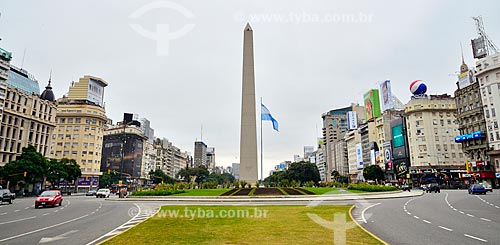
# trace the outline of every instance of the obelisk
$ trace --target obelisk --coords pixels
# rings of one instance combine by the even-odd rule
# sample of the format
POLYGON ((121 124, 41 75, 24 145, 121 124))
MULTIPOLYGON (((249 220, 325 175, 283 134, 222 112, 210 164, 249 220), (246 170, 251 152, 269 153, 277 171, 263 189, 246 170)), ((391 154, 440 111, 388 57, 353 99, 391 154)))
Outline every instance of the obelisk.
POLYGON ((254 67, 253 42, 253 31, 250 25, 247 23, 244 32, 243 55, 242 84, 242 104, 241 111, 240 146, 240 180, 245 181, 250 184, 254 185, 258 179, 258 166, 257 143, 256 120, 256 101, 255 90, 254 67))

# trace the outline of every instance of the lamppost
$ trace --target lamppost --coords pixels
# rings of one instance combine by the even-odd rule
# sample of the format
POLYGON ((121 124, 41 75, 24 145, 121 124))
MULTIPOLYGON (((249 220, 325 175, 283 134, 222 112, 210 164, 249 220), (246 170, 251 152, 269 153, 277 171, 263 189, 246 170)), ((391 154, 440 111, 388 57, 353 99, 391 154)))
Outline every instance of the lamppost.
POLYGON ((120 174, 120 178, 123 182, 123 177, 124 159, 124 147, 126 143, 126 128, 127 124, 124 119, 123 123, 122 121, 123 128, 121 140, 121 147, 120 151, 121 159, 120 174))

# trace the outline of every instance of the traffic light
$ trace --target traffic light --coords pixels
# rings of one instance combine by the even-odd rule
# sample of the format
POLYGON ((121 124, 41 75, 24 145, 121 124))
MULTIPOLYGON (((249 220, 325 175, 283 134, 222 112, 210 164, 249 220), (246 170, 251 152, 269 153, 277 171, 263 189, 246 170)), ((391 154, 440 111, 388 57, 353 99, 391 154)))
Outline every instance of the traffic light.
POLYGON ((466 160, 466 169, 467 173, 471 173, 471 167, 468 160, 467 162, 466 160))
POLYGON ((111 172, 109 168, 107 171, 108 176, 109 174, 110 176, 110 172, 111 172))
POLYGON ((27 176, 27 172, 25 171, 23 174, 24 178, 25 177, 27 176))

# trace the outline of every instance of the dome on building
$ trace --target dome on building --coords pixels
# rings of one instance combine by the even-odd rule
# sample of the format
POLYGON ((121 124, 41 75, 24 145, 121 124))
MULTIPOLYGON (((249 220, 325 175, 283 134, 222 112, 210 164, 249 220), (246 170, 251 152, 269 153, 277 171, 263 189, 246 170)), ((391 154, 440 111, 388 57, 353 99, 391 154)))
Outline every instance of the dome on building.
POLYGON ((41 99, 53 102, 55 102, 55 96, 52 90, 51 83, 51 78, 49 78, 48 84, 45 88, 45 89, 40 96, 41 99))

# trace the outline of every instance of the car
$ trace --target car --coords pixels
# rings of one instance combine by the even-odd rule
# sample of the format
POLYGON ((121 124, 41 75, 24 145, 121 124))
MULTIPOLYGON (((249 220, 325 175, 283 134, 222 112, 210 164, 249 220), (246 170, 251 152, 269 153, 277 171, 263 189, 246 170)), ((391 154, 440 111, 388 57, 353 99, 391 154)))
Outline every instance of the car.
POLYGON ((105 198, 109 198, 110 194, 111 193, 109 189, 99 189, 96 194, 96 198, 101 198, 99 197, 105 198))
POLYGON ((4 202, 9 202, 7 203, 12 204, 13 201, 12 194, 8 189, 0 189, 0 204, 4 202))
POLYGON ((96 195, 96 191, 94 190, 89 190, 86 194, 86 196, 95 196, 96 195))
POLYGON ((403 191, 409 191, 410 193, 411 189, 410 185, 405 184, 407 185, 403 185, 399 188, 403 191))
POLYGON ((481 183, 481 184, 485 189, 487 191, 492 192, 492 186, 490 184, 486 183, 481 183))
POLYGON ((429 193, 433 192, 438 193, 440 193, 440 188, 438 184, 436 183, 432 183, 428 184, 428 186, 426 192, 429 193))
POLYGON ((41 206, 45 207, 52 206, 50 207, 54 207, 57 205, 61 206, 63 201, 62 195, 60 191, 58 190, 49 190, 43 192, 39 195, 35 201, 35 209, 41 206))
POLYGON ((483 185, 477 184, 473 184, 469 186, 468 193, 471 194, 486 194, 486 190, 483 185))

